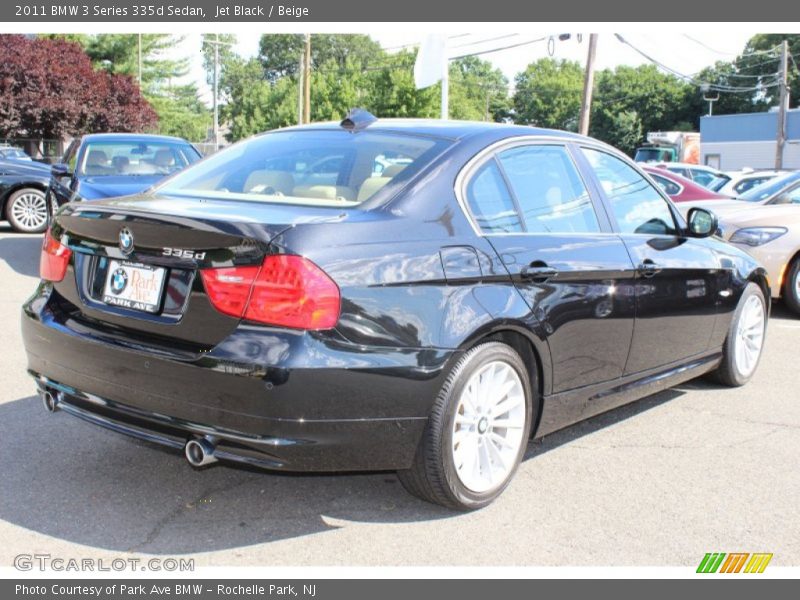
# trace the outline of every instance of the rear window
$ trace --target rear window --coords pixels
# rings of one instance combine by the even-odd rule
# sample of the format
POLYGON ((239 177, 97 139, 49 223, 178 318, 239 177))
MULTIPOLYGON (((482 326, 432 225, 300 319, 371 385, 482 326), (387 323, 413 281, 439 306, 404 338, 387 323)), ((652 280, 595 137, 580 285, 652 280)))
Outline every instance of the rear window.
POLYGON ((159 193, 192 197, 339 206, 356 206, 368 200, 381 191, 396 189, 440 153, 451 142, 441 139, 393 133, 363 131, 356 133, 333 130, 300 130, 269 133, 235 144, 176 176, 157 189, 159 193))
POLYGON ((77 174, 86 176, 139 175, 167 175, 178 171, 200 159, 196 150, 189 144, 163 141, 100 141, 88 143, 82 155, 77 174))

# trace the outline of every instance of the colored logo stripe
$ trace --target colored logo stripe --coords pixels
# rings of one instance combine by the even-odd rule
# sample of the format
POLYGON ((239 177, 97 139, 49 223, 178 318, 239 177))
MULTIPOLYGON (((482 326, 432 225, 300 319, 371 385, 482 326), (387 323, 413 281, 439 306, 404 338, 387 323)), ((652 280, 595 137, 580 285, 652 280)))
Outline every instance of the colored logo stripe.
POLYGON ((773 556, 773 553, 731 553, 726 555, 726 553, 706 553, 696 570, 697 573, 741 573, 744 566, 743 573, 763 573, 773 556))
POLYGON ((750 553, 730 553, 720 569, 720 573, 739 573, 744 565, 750 553))
POLYGON ((773 556, 773 553, 757 553, 752 555, 750 560, 744 570, 745 573, 763 573, 773 556))
POLYGON ((696 573, 716 573, 725 556, 725 553, 707 553, 704 557, 697 569, 696 573))

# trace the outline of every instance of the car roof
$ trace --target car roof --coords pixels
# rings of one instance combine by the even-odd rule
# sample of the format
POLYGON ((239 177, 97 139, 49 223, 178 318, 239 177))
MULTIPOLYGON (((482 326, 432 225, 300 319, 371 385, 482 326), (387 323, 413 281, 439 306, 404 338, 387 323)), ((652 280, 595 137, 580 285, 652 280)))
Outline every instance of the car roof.
POLYGON ((716 173, 721 173, 723 172, 710 166, 691 163, 677 162, 671 162, 667 163, 658 163, 665 165, 664 168, 676 167, 685 168, 692 168, 711 172, 716 173))
POLYGON ((103 141, 154 141, 177 142, 189 144, 187 140, 178 137, 152 134, 130 133, 94 133, 92 134, 86 134, 81 137, 82 142, 102 140, 103 141))
MULTIPOLYGON (((521 125, 472 121, 429 119, 378 119, 362 131, 397 132, 457 140, 482 134, 493 133, 500 137, 527 136, 560 137, 570 140, 587 140, 596 141, 581 135, 564 131, 521 125)), ((343 130, 339 121, 334 122, 323 122, 284 128, 276 131, 330 130, 343 130)))

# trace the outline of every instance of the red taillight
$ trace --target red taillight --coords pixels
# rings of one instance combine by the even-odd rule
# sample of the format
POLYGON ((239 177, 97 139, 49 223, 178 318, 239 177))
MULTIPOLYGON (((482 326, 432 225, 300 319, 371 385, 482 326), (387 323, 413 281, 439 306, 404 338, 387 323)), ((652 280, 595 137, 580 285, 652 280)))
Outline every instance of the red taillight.
POLYGON ((300 256, 290 255, 275 255, 266 257, 261 267, 237 267, 200 270, 210 302, 221 312, 259 323, 309 330, 332 329, 338 321, 340 310, 340 293, 338 287, 325 272, 312 262, 300 256))
POLYGON ((53 282, 59 282, 64 279, 72 252, 68 247, 62 244, 53 237, 49 229, 45 233, 40 260, 40 275, 42 279, 53 282))

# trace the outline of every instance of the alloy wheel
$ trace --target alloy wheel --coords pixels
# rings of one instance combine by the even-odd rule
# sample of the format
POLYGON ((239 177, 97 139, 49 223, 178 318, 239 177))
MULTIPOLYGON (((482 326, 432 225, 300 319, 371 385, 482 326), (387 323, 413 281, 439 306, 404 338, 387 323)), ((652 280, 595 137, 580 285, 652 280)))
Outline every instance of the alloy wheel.
POLYGON ((41 192, 30 190, 19 195, 15 198, 10 207, 10 211, 14 221, 21 230, 28 232, 32 232, 40 230, 47 222, 48 217, 47 208, 47 204, 44 196, 41 192))
POLYGON ((735 356, 736 366, 741 375, 748 377, 754 372, 763 346, 766 320, 764 306, 760 297, 754 295, 747 298, 740 314, 736 329, 735 348, 735 356))
POLYGON ((465 487, 476 493, 483 493, 501 486, 506 480, 513 469, 522 443, 526 419, 526 402, 524 389, 517 371, 508 363, 497 360, 488 363, 476 371, 467 382, 460 395, 453 424, 452 447, 452 456, 458 478, 465 487))

